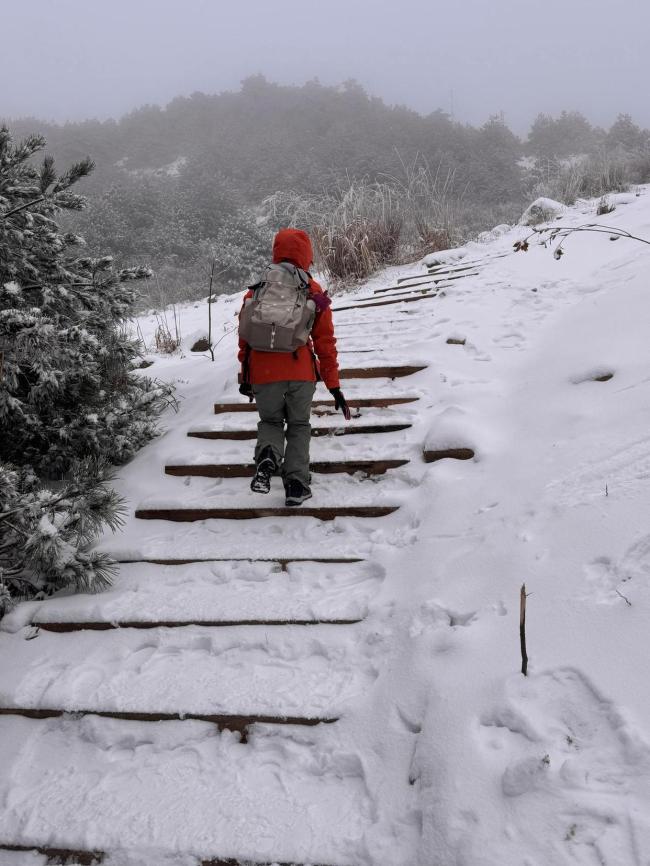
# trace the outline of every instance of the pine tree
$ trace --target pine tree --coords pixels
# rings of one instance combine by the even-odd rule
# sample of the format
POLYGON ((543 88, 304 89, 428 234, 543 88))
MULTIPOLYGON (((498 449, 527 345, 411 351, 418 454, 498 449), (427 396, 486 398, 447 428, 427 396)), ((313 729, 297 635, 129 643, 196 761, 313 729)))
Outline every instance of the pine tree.
POLYGON ((110 257, 92 258, 83 255, 83 238, 60 230, 56 218, 62 211, 81 210, 86 202, 70 188, 93 170, 93 163, 85 158, 57 177, 52 157, 46 155, 39 166, 33 157, 46 146, 42 136, 31 136, 16 146, 7 128, 0 128, 0 455, 0 567, 5 587, 24 594, 28 586, 61 586, 71 582, 91 589, 107 580, 107 562, 90 554, 87 546, 103 525, 115 526, 119 518, 119 500, 107 486, 106 465, 123 463, 156 434, 156 417, 170 399, 170 389, 132 372, 139 353, 138 343, 128 336, 125 325, 137 297, 132 282, 150 276, 150 270, 142 267, 116 270, 110 257), (43 487, 47 479, 57 479, 56 492, 43 487))

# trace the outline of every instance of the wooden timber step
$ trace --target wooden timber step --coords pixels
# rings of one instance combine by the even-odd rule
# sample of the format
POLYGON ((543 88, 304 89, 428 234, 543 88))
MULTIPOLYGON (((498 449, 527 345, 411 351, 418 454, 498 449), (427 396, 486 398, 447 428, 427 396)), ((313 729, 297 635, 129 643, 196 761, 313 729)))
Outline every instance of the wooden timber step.
MULTIPOLYGON (((468 262, 461 267, 454 266, 454 263, 433 265, 428 266, 428 273, 444 274, 451 273, 458 273, 462 271, 472 270, 481 267, 483 267, 498 259, 504 258, 510 255, 510 253, 502 253, 497 255, 492 255, 485 258, 468 262)), ((459 265, 464 260, 458 260, 459 265)))
MULTIPOLYGON (((397 432, 412 427, 410 423, 361 424, 347 425, 343 419, 338 427, 331 426, 323 427, 312 426, 311 431, 311 437, 322 437, 330 435, 340 436, 345 435, 380 433, 397 432)), ((188 431, 188 437, 216 440, 251 440, 257 438, 257 429, 247 430, 224 430, 188 431)))
MULTIPOLYGON (((372 323, 373 327, 373 334, 380 333, 375 329, 380 326, 397 325, 404 325, 408 323, 405 319, 391 318, 393 319, 374 319, 372 323)), ((360 325, 359 321, 356 319, 351 319, 348 321, 338 322, 336 326, 337 331, 343 328, 347 328, 351 327, 359 329, 360 325)), ((405 316, 409 313, 403 310, 399 310, 395 311, 389 311, 392 313, 405 316)), ((390 332, 391 334, 395 332, 391 327, 390 332)))
POLYGON ((192 626, 211 628, 246 626, 261 626, 265 627, 286 626, 343 625, 354 625, 362 622, 364 618, 352 619, 317 619, 301 620, 297 619, 277 620, 200 620, 166 621, 123 620, 113 621, 103 621, 99 620, 75 622, 71 621, 53 621, 36 619, 32 621, 31 625, 42 630, 57 633, 65 633, 88 630, 97 631, 103 631, 121 628, 142 629, 167 628, 176 628, 192 626))
POLYGON ((336 312, 355 309, 363 309, 403 303, 408 303, 437 297, 437 292, 432 292, 430 293, 389 300, 385 300, 362 304, 357 304, 333 308, 331 312, 336 312))
POLYGON ((443 449, 432 449, 423 451, 423 458, 426 463, 430 463, 447 458, 461 460, 469 460, 475 457, 475 451, 467 447, 454 447, 443 449))
MULTIPOLYGON (((396 397, 352 398, 347 400, 348 404, 351 408, 387 408, 391 406, 416 402, 419 398, 415 396, 405 396, 403 397, 396 397)), ((214 414, 221 414, 231 412, 257 412, 256 404, 248 402, 242 403, 214 403, 214 414)), ((318 413, 318 409, 335 408, 335 400, 314 400, 312 403, 312 411, 318 413)))
POLYGON ((92 866, 103 863, 106 855, 103 851, 94 851, 69 848, 16 845, 6 844, 0 844, 0 851, 19 852, 28 853, 41 856, 46 858, 46 864, 55 864, 59 866, 92 866))
POLYGON ((430 274, 434 274, 437 276, 454 275, 471 270, 475 270, 478 265, 470 265, 456 268, 454 267, 441 267, 439 266, 431 268, 428 272, 430 274))
MULTIPOLYGON (((440 294, 440 290, 435 285, 426 285, 422 288, 410 286, 400 290, 394 290, 388 294, 383 294, 378 298, 368 298, 368 300, 373 300, 375 303, 379 301, 383 302, 387 299, 399 299, 405 296, 409 297, 428 296, 434 294, 440 294)), ((385 290, 376 290, 376 294, 385 290)))
MULTIPOLYGON (((215 463, 211 464, 191 464, 167 465, 164 472, 169 475, 229 478, 238 477, 253 477, 255 468, 254 463, 215 463)), ((394 459, 392 460, 359 460, 314 462, 310 464, 311 471, 319 474, 350 473, 362 472, 368 475, 384 475, 388 469, 397 468, 408 463, 409 459, 394 459)))
POLYGON ((140 519, 155 520, 165 520, 175 522, 191 522, 209 519, 226 519, 231 520, 254 519, 266 517, 312 517, 324 521, 332 520, 338 517, 352 517, 371 518, 385 516, 397 510, 400 506, 308 506, 302 505, 297 507, 285 506, 270 507, 210 508, 141 508, 136 510, 135 517, 140 519))
MULTIPOLYGON (((119 852, 107 852, 100 850, 86 850, 82 849, 31 845, 32 846, 5 844, 0 844, 0 851, 20 852, 38 855, 46 858, 46 866, 50 864, 58 866, 100 866, 111 855, 119 852)), ((297 861, 255 861, 248 858, 242 860, 235 858, 212 857, 205 859, 196 859, 197 866, 304 866, 297 861)), ((309 863, 309 866, 324 866, 324 864, 309 863)))
POLYGON ((426 369, 426 365, 401 365, 397 366, 381 366, 361 368, 344 368, 339 371, 339 379, 345 379, 390 378, 397 378, 409 376, 426 369))
POLYGON ((277 564, 281 572, 287 572, 289 564, 310 562, 322 564, 350 564, 363 562, 364 558, 354 557, 342 557, 322 558, 306 557, 308 558, 294 557, 289 558, 273 557, 232 557, 160 558, 150 558, 126 559, 115 558, 116 563, 125 564, 144 563, 153 565, 172 566, 179 566, 202 562, 267 562, 277 564))
POLYGON ((406 282, 400 285, 398 279, 398 285, 373 290, 374 295, 387 293, 410 288, 417 288, 421 286, 433 286, 437 282, 442 280, 435 280, 432 276, 424 277, 424 276, 416 282, 406 282))
POLYGON ((311 727, 321 724, 331 724, 338 721, 338 717, 316 717, 226 714, 194 713, 141 712, 137 711, 104 711, 85 709, 71 710, 44 708, 12 707, 0 707, 0 716, 17 715, 33 719, 46 719, 60 717, 67 715, 89 715, 126 721, 152 722, 194 720, 209 722, 217 726, 220 731, 227 730, 239 733, 242 742, 246 743, 249 729, 254 724, 294 725, 311 727))
POLYGON ((469 277, 478 276, 479 272, 474 270, 467 273, 463 273, 456 275, 444 275, 434 274, 436 283, 442 281, 447 282, 454 281, 469 277))

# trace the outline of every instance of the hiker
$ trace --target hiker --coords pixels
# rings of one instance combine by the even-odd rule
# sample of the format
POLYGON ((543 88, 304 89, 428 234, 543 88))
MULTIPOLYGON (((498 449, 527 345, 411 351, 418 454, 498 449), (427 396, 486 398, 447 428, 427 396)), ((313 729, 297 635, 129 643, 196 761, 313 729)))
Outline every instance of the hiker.
POLYGON ((255 401, 260 418, 255 453, 255 474, 250 487, 254 492, 269 493, 271 476, 281 473, 285 489, 287 506, 298 506, 311 496, 309 462, 311 429, 309 421, 312 401, 317 381, 322 380, 334 398, 335 408, 341 410, 346 420, 350 420, 350 409, 340 389, 336 345, 329 297, 308 272, 314 262, 310 237, 302 230, 287 228, 277 232, 273 244, 273 261, 260 282, 248 289, 240 314, 238 359, 242 365, 239 392, 255 401))

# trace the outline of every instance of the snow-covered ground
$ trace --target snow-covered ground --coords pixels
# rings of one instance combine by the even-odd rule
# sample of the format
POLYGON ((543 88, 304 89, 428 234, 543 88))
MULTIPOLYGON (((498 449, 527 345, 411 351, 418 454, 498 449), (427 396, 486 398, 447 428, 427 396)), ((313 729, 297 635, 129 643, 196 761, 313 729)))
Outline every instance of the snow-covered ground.
MULTIPOLYGON (((188 349, 207 328, 206 304, 182 307, 183 352, 169 357, 153 355, 148 373, 177 383, 181 410, 165 417, 166 433, 119 472, 131 515, 122 531, 99 545, 122 560, 195 559, 189 566, 126 562, 112 590, 101 595, 60 597, 41 604, 22 605, 3 621, 0 705, 67 709, 337 716, 339 722, 313 727, 255 725, 247 742, 199 720, 146 722, 73 715, 42 720, 0 716, 0 843, 107 850, 112 864, 191 864, 210 856, 351 866, 574 866, 648 866, 650 862, 650 693, 645 661, 650 617, 650 246, 590 232, 570 236, 560 261, 534 237, 527 252, 512 252, 530 229, 501 227, 481 243, 433 257, 466 276, 440 282, 435 300, 335 312, 342 366, 426 363, 427 369, 404 379, 344 380, 346 396, 413 396, 419 400, 385 409, 364 409, 354 422, 409 424, 401 431, 314 438, 312 459, 408 459, 409 463, 382 476, 315 475, 313 505, 391 504, 400 509, 380 518, 218 520, 190 523, 135 520, 136 506, 282 505, 280 482, 266 499, 249 491, 248 480, 165 476, 164 464, 249 462, 253 442, 188 438, 188 430, 250 428, 254 415, 212 415, 212 403, 238 401, 235 327, 240 298, 221 298, 212 308, 218 343, 215 362, 188 349), (188 626, 57 633, 33 630, 31 620, 193 622, 188 626), (297 626, 209 626, 200 622, 261 619, 362 619, 350 624, 297 626), (519 592, 526 582, 529 676, 519 673, 519 592), (474 449, 475 459, 423 462, 422 449, 474 449), (339 563, 245 561, 274 558, 363 560, 339 563)), ((595 200, 564 210, 559 225, 604 224, 650 239, 650 190, 641 187, 638 196, 620 196, 613 213, 597 218, 595 200)), ((336 296, 334 307, 347 305, 427 268, 423 265, 389 269, 354 293, 336 296)), ((0 863, 41 864, 42 855, 0 851, 0 863)), ((138 324, 151 343, 156 319, 145 315, 138 324)), ((323 415, 317 425, 341 428, 342 420, 323 415)))

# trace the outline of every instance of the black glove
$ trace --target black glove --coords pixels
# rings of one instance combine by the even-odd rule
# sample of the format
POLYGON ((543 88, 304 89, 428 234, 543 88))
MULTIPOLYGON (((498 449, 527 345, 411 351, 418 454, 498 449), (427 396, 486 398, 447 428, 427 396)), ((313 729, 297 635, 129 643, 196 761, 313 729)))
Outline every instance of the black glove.
POLYGON ((243 396, 248 397, 250 403, 252 403, 254 399, 253 392, 251 384, 247 382, 243 382, 239 387, 239 391, 243 396))
POLYGON ((328 389, 334 398, 335 408, 341 410, 344 417, 348 422, 351 418, 351 412, 348 404, 339 387, 328 389))

